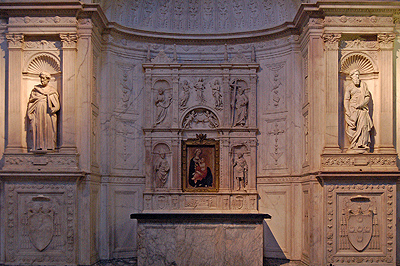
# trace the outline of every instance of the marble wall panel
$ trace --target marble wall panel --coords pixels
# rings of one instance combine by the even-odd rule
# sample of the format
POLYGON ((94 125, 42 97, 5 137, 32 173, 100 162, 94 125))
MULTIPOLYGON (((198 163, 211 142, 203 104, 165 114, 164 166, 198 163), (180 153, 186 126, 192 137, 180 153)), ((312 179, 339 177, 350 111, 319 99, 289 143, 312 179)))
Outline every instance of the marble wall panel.
POLYGON ((259 210, 261 212, 270 214, 272 216, 271 220, 267 221, 266 226, 264 226, 264 256, 274 258, 286 258, 286 254, 290 251, 290 245, 291 233, 290 222, 293 218, 289 208, 292 204, 290 196, 290 186, 263 185, 259 185, 258 190, 260 195, 259 210))
POLYGON ((142 202, 141 198, 143 197, 141 192, 143 188, 137 185, 113 184, 110 188, 110 202, 111 206, 110 210, 111 234, 110 244, 111 248, 110 253, 111 251, 113 257, 133 257, 137 255, 136 251, 137 247, 137 227, 136 222, 130 219, 130 214, 138 212, 142 208, 141 204, 142 202))

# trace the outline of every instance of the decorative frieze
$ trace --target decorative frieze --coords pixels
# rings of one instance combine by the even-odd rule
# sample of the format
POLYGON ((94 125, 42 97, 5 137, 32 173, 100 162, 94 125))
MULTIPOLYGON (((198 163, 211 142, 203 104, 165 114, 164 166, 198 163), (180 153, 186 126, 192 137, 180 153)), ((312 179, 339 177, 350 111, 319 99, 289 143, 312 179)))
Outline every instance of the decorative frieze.
POLYGON ((162 192, 148 193, 144 193, 144 212, 159 212, 190 211, 188 212, 197 211, 218 211, 223 210, 229 212, 257 212, 257 203, 258 193, 243 193, 242 191, 235 193, 223 193, 215 194, 217 193, 205 194, 161 193, 162 192))
POLYGON ((324 25, 327 26, 346 26, 350 27, 359 26, 370 26, 368 27, 380 25, 381 26, 393 26, 393 18, 391 17, 369 16, 370 17, 364 16, 366 17, 350 16, 343 15, 341 16, 329 16, 324 19, 324 25))
POLYGON ((26 16, 24 17, 10 17, 9 20, 9 24, 15 26, 25 25, 34 26, 49 26, 53 25, 55 26, 68 24, 71 25, 76 25, 78 20, 74 17, 67 17, 53 16, 45 17, 47 16, 38 17, 34 17, 26 16))
POLYGON ((3 170, 8 171, 16 171, 16 170, 24 172, 30 171, 37 172, 35 171, 48 172, 71 171, 77 171, 79 168, 79 163, 78 156, 73 154, 72 155, 66 154, 60 154, 56 152, 51 152, 47 153, 21 154, 5 154, 4 156, 5 160, 3 170))
POLYGON ((341 170, 359 171, 360 168, 363 168, 373 170, 397 170, 396 161, 396 154, 324 154, 321 158, 321 166, 325 169, 334 169, 340 167, 341 170))

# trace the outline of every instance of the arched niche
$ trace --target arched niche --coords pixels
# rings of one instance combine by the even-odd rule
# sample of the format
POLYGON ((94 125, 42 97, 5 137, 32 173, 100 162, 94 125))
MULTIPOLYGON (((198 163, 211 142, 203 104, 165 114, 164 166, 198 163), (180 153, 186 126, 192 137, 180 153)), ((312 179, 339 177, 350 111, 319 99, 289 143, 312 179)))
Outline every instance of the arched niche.
MULTIPOLYGON (((379 71, 376 63, 370 55, 366 52, 351 52, 342 57, 340 61, 339 84, 339 146, 343 149, 349 148, 349 141, 346 135, 345 130, 344 98, 345 88, 352 82, 349 73, 357 68, 360 72, 360 79, 366 83, 371 94, 371 98, 368 106, 369 108, 369 113, 375 125, 376 121, 375 100, 380 95, 379 88, 379 71)), ((376 131, 373 129, 371 133, 371 151, 373 151, 375 140, 374 136, 376 131)))
POLYGON ((167 126, 167 127, 171 124, 171 120, 172 114, 171 115, 172 100, 173 96, 171 83, 165 79, 158 79, 153 83, 152 92, 152 96, 153 116, 154 126, 167 126))
MULTIPOLYGON (((22 76, 22 86, 24 93, 21 94, 21 105, 26 106, 29 100, 30 94, 35 85, 40 84, 40 79, 39 74, 42 72, 47 72, 52 76, 48 85, 56 88, 61 98, 62 96, 62 81, 61 62, 59 57, 49 52, 41 52, 43 51, 32 54, 23 67, 22 76)), ((31 139, 26 133, 26 138, 28 150, 32 146, 31 139)), ((60 119, 58 119, 58 126, 57 133, 59 136, 60 128, 60 119)), ((28 130, 28 122, 25 116, 25 129, 28 130)), ((59 147, 59 137, 57 137, 57 147, 59 147)), ((60 113, 62 109, 62 105, 60 111, 60 113)))
POLYGON ((161 142, 154 145, 152 152, 152 167, 153 179, 152 186, 156 189, 162 190, 167 188, 171 186, 171 164, 172 166, 171 157, 171 151, 170 147, 166 144, 161 142))

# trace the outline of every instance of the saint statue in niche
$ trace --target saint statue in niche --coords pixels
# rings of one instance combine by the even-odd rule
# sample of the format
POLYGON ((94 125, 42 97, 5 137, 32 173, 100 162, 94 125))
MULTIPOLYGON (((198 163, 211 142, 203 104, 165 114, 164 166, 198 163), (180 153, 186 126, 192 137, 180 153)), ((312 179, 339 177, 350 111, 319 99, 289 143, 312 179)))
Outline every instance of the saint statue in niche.
POLYGON ((371 96, 366 83, 360 80, 360 71, 357 69, 353 69, 349 74, 353 83, 346 87, 344 95, 344 103, 346 127, 346 132, 349 138, 350 144, 349 151, 363 153, 369 151, 370 139, 370 132, 373 127, 373 123, 370 117, 369 112, 368 104, 370 100, 371 96))
POLYGON ((248 98, 245 93, 245 89, 239 85, 238 85, 237 81, 234 81, 231 85, 234 91, 233 93, 234 93, 232 100, 231 107, 232 105, 233 119, 233 126, 240 126, 244 127, 246 124, 248 116, 248 105, 249 101, 248 98))
POLYGON ((213 183, 213 179, 212 174, 210 167, 207 166, 206 159, 202 154, 202 150, 199 148, 197 148, 194 153, 194 155, 192 159, 191 157, 189 168, 189 185, 193 187, 212 187, 213 183))
POLYGON ((243 152, 239 151, 237 154, 237 158, 235 162, 234 160, 233 166, 234 172, 234 177, 236 181, 237 186, 237 190, 240 190, 245 189, 248 183, 247 172, 248 174, 248 166, 246 161, 244 157, 243 156, 243 152))
POLYGON ((165 93, 163 89, 160 89, 159 88, 157 97, 155 101, 155 104, 157 108, 157 118, 155 122, 156 125, 159 124, 164 121, 165 118, 167 114, 167 110, 170 105, 172 101, 172 98, 170 97, 166 98, 165 93))
POLYGON ((166 154, 164 151, 160 151, 159 153, 159 157, 156 161, 154 165, 155 179, 156 187, 160 188, 165 186, 165 185, 167 181, 170 169, 169 163, 168 162, 166 158, 166 154))
POLYGON ((57 91, 54 87, 48 85, 51 77, 49 73, 45 72, 41 72, 39 75, 41 84, 35 85, 31 92, 27 108, 27 115, 29 122, 30 129, 32 137, 32 151, 41 151, 54 150, 56 146, 57 136, 57 113, 60 109, 59 95, 57 91))

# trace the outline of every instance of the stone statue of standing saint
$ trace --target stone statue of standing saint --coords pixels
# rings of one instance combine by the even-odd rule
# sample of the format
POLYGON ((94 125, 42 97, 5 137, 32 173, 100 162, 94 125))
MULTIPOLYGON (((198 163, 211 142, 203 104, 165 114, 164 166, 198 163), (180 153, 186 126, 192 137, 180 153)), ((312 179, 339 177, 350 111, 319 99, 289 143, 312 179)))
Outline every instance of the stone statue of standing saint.
POLYGON ((164 151, 160 151, 158 161, 157 159, 154 165, 155 179, 156 187, 159 188, 165 187, 166 183, 168 179, 170 168, 169 164, 166 158, 166 154, 164 151))
POLYGON ((235 189, 240 190, 245 189, 248 183, 248 175, 247 177, 248 169, 248 165, 244 157, 243 156, 243 152, 238 152, 237 155, 238 158, 233 162, 234 176, 235 181, 236 179, 237 188, 235 189))
POLYGON ((51 77, 49 73, 45 72, 41 72, 39 75, 41 84, 35 85, 31 92, 27 108, 27 115, 29 122, 29 128, 32 138, 32 151, 44 151, 53 150, 56 148, 57 136, 57 113, 60 109, 59 95, 57 91, 54 87, 48 85, 51 77))
POLYGON ((346 127, 346 134, 348 135, 350 143, 349 152, 361 153, 368 152, 370 148, 370 136, 373 125, 369 112, 368 104, 370 100, 371 96, 366 83, 360 80, 360 71, 357 68, 349 73, 352 83, 346 87, 344 95, 344 103, 346 127))

